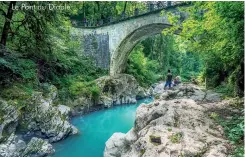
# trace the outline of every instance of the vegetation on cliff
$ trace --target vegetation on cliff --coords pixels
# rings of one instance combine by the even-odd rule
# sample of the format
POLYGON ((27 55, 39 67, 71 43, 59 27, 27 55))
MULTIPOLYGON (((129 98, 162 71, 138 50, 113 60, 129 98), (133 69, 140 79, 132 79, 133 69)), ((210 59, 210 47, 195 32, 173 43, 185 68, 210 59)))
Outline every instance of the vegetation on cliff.
MULTIPOLYGON (((0 91, 0 97, 18 106, 19 111, 26 105, 26 100, 30 98, 34 91, 40 91, 48 94, 51 84, 57 86, 59 100, 64 101, 71 99, 75 99, 80 93, 84 96, 96 99, 101 92, 95 83, 94 80, 109 73, 107 70, 103 70, 95 66, 93 60, 79 53, 80 45, 79 41, 74 41, 70 36, 72 24, 71 20, 77 20, 81 22, 85 19, 97 24, 102 20, 117 19, 118 17, 134 15, 136 7, 142 11, 146 11, 148 2, 102 2, 98 1, 90 2, 68 2, 71 8, 68 10, 58 10, 60 9, 46 11, 31 9, 13 10, 12 7, 19 6, 23 3, 30 6, 37 5, 41 5, 45 6, 49 4, 64 5, 64 2, 10 2, 0 2, 0 91)), ((165 29, 162 34, 154 36, 144 40, 135 47, 128 60, 126 73, 131 74, 137 79, 141 86, 147 87, 160 80, 164 80, 167 70, 170 68, 174 76, 178 75, 182 77, 182 81, 189 81, 195 78, 200 84, 224 94, 224 98, 240 96, 244 97, 244 2, 193 2, 191 6, 184 8, 189 17, 181 23, 178 23, 179 16, 168 15, 171 23, 176 26, 169 29, 165 29), (181 28, 180 36, 173 35, 174 31, 181 28)), ((244 114, 231 115, 231 119, 226 119, 222 118, 222 113, 216 113, 212 115, 216 122, 224 127, 228 139, 238 146, 233 156, 241 156, 243 148, 243 134, 244 114)), ((235 106, 240 110, 242 110, 242 106, 235 106)), ((2 113, 0 112, 0 121, 2 121, 2 113)))

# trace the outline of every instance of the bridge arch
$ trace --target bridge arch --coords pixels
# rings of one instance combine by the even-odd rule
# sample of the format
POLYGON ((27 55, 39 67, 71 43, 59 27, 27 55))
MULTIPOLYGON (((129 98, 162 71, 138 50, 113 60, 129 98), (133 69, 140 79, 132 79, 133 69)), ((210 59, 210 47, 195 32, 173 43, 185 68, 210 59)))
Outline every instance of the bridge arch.
POLYGON ((110 75, 114 75, 122 73, 125 71, 127 60, 130 53, 137 43, 146 38, 153 35, 161 33, 163 29, 173 26, 169 22, 167 14, 170 13, 180 15, 181 18, 185 19, 187 16, 187 14, 178 10, 175 6, 168 8, 166 8, 164 14, 160 14, 162 10, 158 10, 140 15, 135 17, 131 17, 114 23, 101 26, 91 27, 74 27, 72 33, 72 37, 76 40, 81 41, 81 46, 80 53, 81 53, 94 59, 96 65, 101 68, 105 69, 109 69, 110 75))
POLYGON ((136 45, 141 41, 153 35, 159 34, 161 33, 163 29, 171 27, 173 25, 161 23, 153 23, 151 24, 145 25, 136 29, 124 38, 116 49, 114 53, 112 54, 110 64, 110 75, 114 75, 122 73, 126 70, 126 66, 128 58, 131 52, 136 45))

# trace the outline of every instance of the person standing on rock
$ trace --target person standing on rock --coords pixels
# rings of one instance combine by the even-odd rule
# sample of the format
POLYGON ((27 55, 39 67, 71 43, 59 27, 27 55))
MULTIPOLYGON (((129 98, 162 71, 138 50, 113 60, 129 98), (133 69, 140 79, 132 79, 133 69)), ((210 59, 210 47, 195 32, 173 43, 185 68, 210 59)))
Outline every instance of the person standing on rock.
POLYGON ((164 88, 165 90, 168 85, 170 90, 171 87, 172 81, 172 75, 170 70, 168 70, 168 73, 166 78, 166 82, 164 88))

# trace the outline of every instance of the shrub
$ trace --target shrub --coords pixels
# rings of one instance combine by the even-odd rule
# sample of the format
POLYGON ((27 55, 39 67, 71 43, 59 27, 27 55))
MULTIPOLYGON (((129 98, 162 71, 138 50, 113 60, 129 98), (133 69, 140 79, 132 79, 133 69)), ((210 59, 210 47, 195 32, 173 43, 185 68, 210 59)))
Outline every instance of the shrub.
POLYGON ((73 82, 70 87, 69 89, 70 93, 73 97, 75 97, 79 95, 80 95, 93 99, 98 99, 100 95, 100 91, 101 92, 98 86, 93 82, 83 82, 77 81, 79 82, 73 82))
POLYGON ((173 143, 179 143, 181 139, 183 136, 184 135, 180 132, 174 134, 170 136, 169 137, 170 141, 173 143))

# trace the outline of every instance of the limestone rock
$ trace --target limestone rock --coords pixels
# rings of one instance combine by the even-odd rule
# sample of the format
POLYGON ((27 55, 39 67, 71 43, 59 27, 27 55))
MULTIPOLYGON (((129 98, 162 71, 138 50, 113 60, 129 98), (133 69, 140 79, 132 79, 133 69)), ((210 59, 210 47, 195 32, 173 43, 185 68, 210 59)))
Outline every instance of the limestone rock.
POLYGON ((106 143, 104 154, 105 157, 114 157, 119 156, 121 155, 119 150, 124 149, 126 149, 126 151, 135 140, 136 142, 137 136, 132 128, 127 134, 119 133, 114 133, 106 143))
POLYGON ((105 151, 104 156, 110 157, 113 156, 120 156, 120 152, 118 151, 120 148, 121 147, 124 145, 125 135, 126 134, 120 133, 114 133, 106 143, 105 151))
POLYGON ((17 107, 14 106, 9 104, 5 101, 0 99, 0 142, 6 140, 14 131, 15 133, 16 128, 18 124, 19 114, 17 110, 17 107))
POLYGON ((52 145, 42 139, 34 137, 33 137, 27 145, 26 144, 22 139, 14 134, 11 134, 7 140, 6 141, 6 142, 0 144, 0 156, 3 157, 42 157, 47 156, 54 153, 55 151, 52 146, 52 145))
POLYGON ((33 137, 29 143, 28 143, 26 148, 23 153, 23 157, 30 157, 28 156, 37 157, 43 157, 54 153, 55 151, 52 146, 52 145, 48 143, 49 142, 43 140, 39 138, 33 137))
POLYGON ((83 96, 81 96, 68 104, 72 107, 71 111, 73 116, 79 115, 104 108, 109 108, 115 105, 128 104, 132 104, 137 103, 137 99, 139 99, 149 97, 153 95, 153 88, 151 87, 148 89, 139 86, 138 83, 134 77, 130 75, 126 74, 117 74, 119 75, 111 76, 106 76, 99 78, 95 81, 97 86, 100 90, 101 91, 99 96, 97 100, 92 100, 91 98, 87 98, 83 96))
POLYGON ((105 96, 101 96, 100 103, 101 104, 103 104, 106 108, 110 108, 113 104, 113 102, 112 98, 105 96))
POLYGON ((153 92, 153 88, 151 87, 148 89, 144 88, 139 86, 138 88, 138 92, 136 96, 138 98, 136 99, 141 99, 146 98, 152 96, 153 92))
POLYGON ((133 76, 126 74, 117 74, 119 75, 111 76, 105 76, 100 78, 96 80, 96 83, 101 90, 102 92, 100 98, 100 102, 101 102, 107 107, 111 107, 112 105, 127 104, 132 103, 136 103, 136 96, 138 92, 138 84, 136 80, 133 76))
POLYGON ((163 93, 164 91, 164 84, 165 86, 164 82, 160 82, 162 83, 156 84, 154 85, 153 94, 153 95, 157 95, 163 93))
POLYGON ((75 132, 74 127, 70 124, 68 120, 70 118, 68 117, 70 110, 70 108, 62 105, 54 106, 53 105, 53 97, 49 98, 44 98, 41 93, 35 93, 35 94, 30 102, 30 105, 25 108, 23 114, 21 121, 21 125, 28 134, 33 135, 33 134, 39 137, 48 138, 50 142, 54 142, 63 139, 69 135, 75 132), (25 128, 23 127, 28 126, 25 128))
POLYGON ((159 98, 160 100, 179 99, 185 98, 189 98, 195 101, 200 103, 215 102, 219 102, 221 99, 219 94, 211 91, 210 90, 206 91, 195 85, 191 84, 186 84, 188 83, 177 85, 179 86, 172 87, 172 89, 170 90, 164 90, 164 84, 162 83, 155 85, 155 87, 153 91, 153 95, 155 95, 155 98, 159 98))
POLYGON ((88 112, 90 112, 91 108, 91 106, 95 105, 93 103, 93 102, 89 99, 85 97, 80 97, 76 99, 75 100, 68 103, 69 105, 70 107, 71 105, 71 112, 72 116, 75 116, 84 114, 88 112))
POLYGON ((23 152, 26 147, 26 146, 25 142, 15 135, 13 134, 11 134, 7 140, 6 141, 6 142, 0 144, 0 156, 3 157, 19 157, 21 156, 21 152, 23 152))
MULTIPOLYGON (((119 133, 115 133, 106 143, 106 147, 104 151, 104 157, 114 157, 118 156, 125 157, 146 157, 185 156, 195 156, 199 155, 204 156, 226 156, 227 149, 223 145, 228 141, 222 137, 222 133, 216 128, 212 126, 216 126, 206 113, 206 108, 199 105, 194 100, 188 99, 175 99, 173 100, 159 100, 155 101, 150 104, 142 104, 137 108, 136 115, 135 126, 127 134, 119 133), (135 138, 129 142, 125 139, 132 130, 134 130, 135 138)), ((187 92, 194 92, 190 89, 188 89, 187 92)))
POLYGON ((71 111, 70 107, 63 105, 58 105, 57 108, 59 110, 61 114, 62 115, 66 117, 67 118, 69 118, 69 115, 71 111))
POLYGON ((205 99, 210 102, 216 102, 221 101, 220 95, 217 93, 213 92, 209 90, 206 92, 206 96, 205 99))

